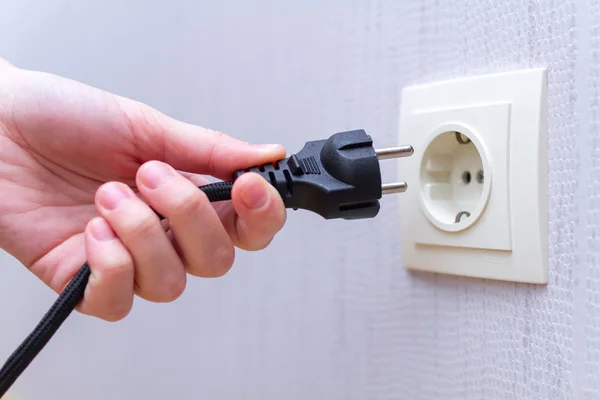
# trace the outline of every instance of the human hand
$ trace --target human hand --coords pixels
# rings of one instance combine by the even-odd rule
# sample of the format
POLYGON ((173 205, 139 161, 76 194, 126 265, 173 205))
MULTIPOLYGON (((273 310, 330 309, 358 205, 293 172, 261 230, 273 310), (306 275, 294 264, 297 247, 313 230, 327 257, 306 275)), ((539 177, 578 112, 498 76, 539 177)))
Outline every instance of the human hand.
POLYGON ((134 294, 153 302, 169 302, 179 297, 185 288, 187 274, 202 277, 219 277, 230 269, 234 259, 234 246, 247 250, 259 250, 266 247, 285 222, 286 214, 282 200, 276 190, 257 174, 244 174, 234 183, 231 202, 211 204, 198 186, 209 182, 199 174, 230 180, 233 171, 283 158, 286 150, 280 145, 253 146, 220 133, 174 120, 145 105, 54 75, 15 68, 0 59, 0 246, 15 257, 56 292, 61 292, 86 259, 92 272, 79 311, 110 321, 122 319, 130 312, 134 294), (149 206, 166 218, 162 223, 149 206))

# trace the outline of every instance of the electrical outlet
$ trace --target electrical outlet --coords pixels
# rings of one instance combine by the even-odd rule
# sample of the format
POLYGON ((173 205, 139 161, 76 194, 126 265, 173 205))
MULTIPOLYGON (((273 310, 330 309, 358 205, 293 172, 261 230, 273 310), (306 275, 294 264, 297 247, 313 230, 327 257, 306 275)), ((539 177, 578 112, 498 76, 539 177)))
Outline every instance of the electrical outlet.
POLYGON ((403 90, 400 114, 400 143, 411 143, 414 149, 413 156, 399 162, 399 176, 408 182, 409 190, 399 199, 403 260, 407 268, 442 273, 492 279, 543 284, 547 283, 547 90, 546 69, 526 70, 473 77, 408 87, 403 90))

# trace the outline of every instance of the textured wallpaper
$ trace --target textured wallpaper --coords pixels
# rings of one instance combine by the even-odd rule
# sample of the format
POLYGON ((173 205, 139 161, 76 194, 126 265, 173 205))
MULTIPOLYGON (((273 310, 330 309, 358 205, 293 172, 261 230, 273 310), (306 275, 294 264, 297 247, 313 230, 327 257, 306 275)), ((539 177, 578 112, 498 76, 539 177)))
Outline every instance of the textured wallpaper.
MULTIPOLYGON (((600 2, 593 0, 491 0, 255 1, 131 1, 0 0, 0 53, 18 65, 53 72, 144 101, 177 118, 215 128, 253 142, 282 142, 293 152, 306 141, 347 129, 366 128, 380 147, 396 144, 400 88, 413 83, 538 66, 549 68, 549 285, 543 287, 407 272, 402 267, 394 196, 384 199, 380 219, 356 222, 327 222, 306 213, 290 212, 286 228, 265 253, 239 253, 233 271, 221 280, 191 280, 186 293, 176 304, 156 305, 137 300, 132 316, 116 325, 74 315, 14 389, 19 399, 370 399, 600 399, 600 74, 600 2)), ((0 355, 7 355, 46 310, 54 296, 6 254, 0 257, 0 355)), ((384 181, 398 180, 393 162, 383 163, 384 181)))

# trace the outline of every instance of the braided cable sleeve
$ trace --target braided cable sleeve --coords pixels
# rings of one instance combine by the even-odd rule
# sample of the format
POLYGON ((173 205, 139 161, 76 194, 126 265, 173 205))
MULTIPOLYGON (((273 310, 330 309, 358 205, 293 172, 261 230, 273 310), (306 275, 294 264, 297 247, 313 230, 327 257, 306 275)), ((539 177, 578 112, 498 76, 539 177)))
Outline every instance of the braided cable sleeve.
POLYGON ((200 188, 207 196, 210 202, 216 202, 230 200, 231 198, 231 193, 233 185, 233 181, 224 181, 222 182, 217 182, 205 185, 200 187, 200 188))
MULTIPOLYGON (((88 280, 91 272, 88 262, 86 261, 49 310, 35 328, 7 360, 0 370, 0 398, 4 395, 46 345, 83 298, 88 280)), ((207 196, 210 202, 214 202, 230 200, 233 182, 216 182, 199 187, 207 196)))
POLYGON ((90 269, 87 261, 69 283, 65 289, 39 323, 18 348, 14 351, 0 371, 0 397, 4 395, 16 380, 48 342, 62 324, 75 308, 79 302, 83 297, 88 279, 90 275, 90 269))

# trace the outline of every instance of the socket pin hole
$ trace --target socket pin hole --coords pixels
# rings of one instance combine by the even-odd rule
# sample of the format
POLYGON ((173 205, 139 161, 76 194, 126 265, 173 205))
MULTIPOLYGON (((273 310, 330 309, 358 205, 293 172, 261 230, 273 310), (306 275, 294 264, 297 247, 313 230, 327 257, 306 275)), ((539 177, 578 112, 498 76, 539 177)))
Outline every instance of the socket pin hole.
POLYGON ((477 174, 477 175, 476 179, 478 183, 482 184, 484 181, 484 172, 483 170, 479 170, 477 174))
POLYGON ((463 144, 467 144, 471 143, 471 140, 465 135, 459 132, 455 132, 455 137, 458 143, 463 144))
POLYGON ((467 211, 462 211, 458 213, 455 218, 455 223, 458 223, 465 219, 470 217, 471 214, 467 211), (463 218, 464 217, 466 218, 463 218))
POLYGON ((468 171, 464 171, 462 175, 462 182, 467 185, 471 182, 472 177, 470 172, 468 171))

